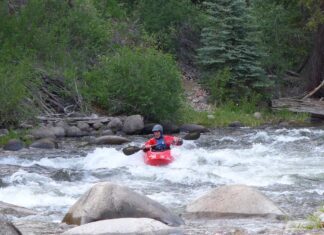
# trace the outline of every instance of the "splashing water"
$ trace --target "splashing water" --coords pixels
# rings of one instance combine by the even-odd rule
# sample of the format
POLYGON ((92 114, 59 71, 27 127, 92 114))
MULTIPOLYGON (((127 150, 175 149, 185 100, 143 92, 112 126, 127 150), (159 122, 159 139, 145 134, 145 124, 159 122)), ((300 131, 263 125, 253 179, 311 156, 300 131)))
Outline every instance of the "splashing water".
MULTIPOLYGON (((215 187, 226 184, 244 184, 258 187, 262 191, 278 204, 284 210, 294 217, 302 217, 314 210, 315 207, 320 205, 324 190, 324 131, 316 129, 274 129, 258 130, 245 128, 237 130, 226 129, 213 131, 204 135, 197 141, 186 141, 181 147, 174 147, 172 151, 175 161, 168 166, 156 167, 145 165, 143 161, 143 153, 139 152, 126 157, 119 148, 111 147, 98 148, 91 150, 84 156, 80 153, 74 151, 69 154, 63 154, 57 150, 49 151, 42 155, 32 158, 23 155, 4 156, 0 158, 0 170, 2 181, 8 186, 0 188, 0 201, 36 209, 42 212, 53 211, 54 215, 50 219, 56 221, 60 221, 70 206, 87 190, 94 184, 101 181, 109 181, 125 185, 154 199, 165 205, 181 210, 186 204, 215 187), (10 171, 13 166, 20 169, 10 171)), ((137 137, 132 144, 140 146, 146 139, 142 137, 137 137)))

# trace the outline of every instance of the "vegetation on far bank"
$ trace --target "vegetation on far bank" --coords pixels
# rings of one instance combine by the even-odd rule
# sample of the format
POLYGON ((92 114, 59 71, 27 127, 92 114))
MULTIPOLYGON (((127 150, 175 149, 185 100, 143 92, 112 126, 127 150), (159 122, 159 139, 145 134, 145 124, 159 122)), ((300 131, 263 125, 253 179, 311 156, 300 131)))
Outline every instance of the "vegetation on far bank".
POLYGON ((126 0, 78 0, 74 1, 60 0, 30 0, 13 3, 6 0, 0 3, 0 126, 15 126, 23 120, 31 118, 37 114, 66 113, 74 111, 90 112, 95 106, 112 115, 139 113, 149 120, 155 121, 172 120, 180 123, 189 121, 209 125, 223 126, 233 121, 239 121, 251 127, 272 120, 303 119, 303 115, 275 113, 268 111, 267 101, 284 93, 290 94, 289 86, 303 88, 299 81, 292 84, 284 79, 287 71, 295 71, 308 78, 310 88, 316 86, 318 76, 314 72, 321 74, 321 68, 307 67, 309 63, 316 64, 316 59, 321 60, 321 54, 310 56, 316 47, 320 52, 322 44, 317 45, 318 32, 323 26, 323 15, 316 0, 276 1, 268 0, 236 1, 157 0, 153 1, 145 0, 130 1, 126 0), (181 74, 186 74, 191 72, 210 93, 210 102, 217 107, 213 113, 215 119, 206 119, 205 114, 189 110, 184 103, 183 93, 180 83, 181 74), (261 119, 249 119, 254 111, 260 111, 264 114, 261 119))
POLYGON ((233 103, 229 104, 214 108, 210 111, 198 112, 194 110, 190 107, 183 108, 182 111, 183 115, 180 119, 180 123, 194 123, 202 125, 209 127, 226 127, 233 123, 238 122, 244 126, 252 127, 256 127, 262 125, 272 125, 276 126, 285 122, 290 123, 287 125, 291 126, 306 125, 306 120, 310 115, 303 113, 293 113, 289 111, 278 111, 274 112, 268 109, 257 109, 248 105, 237 105, 233 103), (260 112, 260 117, 254 117, 255 112, 260 112))

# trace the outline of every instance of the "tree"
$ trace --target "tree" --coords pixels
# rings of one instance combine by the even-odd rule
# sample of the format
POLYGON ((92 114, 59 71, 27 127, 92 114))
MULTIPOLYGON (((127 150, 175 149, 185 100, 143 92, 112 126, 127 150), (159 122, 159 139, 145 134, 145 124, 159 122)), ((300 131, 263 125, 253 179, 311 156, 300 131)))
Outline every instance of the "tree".
MULTIPOLYGON (((217 74, 223 74, 222 71, 226 68, 228 75, 228 70, 231 75, 225 85, 223 82, 224 87, 219 89, 227 89, 231 91, 230 96, 234 99, 245 97, 249 97, 254 91, 259 92, 261 88, 267 87, 270 83, 265 76, 260 64, 261 52, 258 50, 256 36, 257 32, 247 7, 245 1, 241 0, 227 1, 229 0, 205 1, 204 3, 209 23, 207 27, 203 28, 201 36, 202 47, 198 51, 198 60, 205 70, 214 76, 217 74)), ((211 79, 223 79, 217 76, 211 79)), ((215 81, 217 85, 220 82, 215 81)))
MULTIPOLYGON (((301 2, 308 10, 309 16, 307 25, 309 29, 314 32, 313 41, 313 49, 310 58, 309 63, 310 67, 309 80, 309 89, 311 90, 318 86, 324 79, 324 2, 320 0, 301 0, 301 2)), ((323 90, 320 95, 324 94, 323 90)))

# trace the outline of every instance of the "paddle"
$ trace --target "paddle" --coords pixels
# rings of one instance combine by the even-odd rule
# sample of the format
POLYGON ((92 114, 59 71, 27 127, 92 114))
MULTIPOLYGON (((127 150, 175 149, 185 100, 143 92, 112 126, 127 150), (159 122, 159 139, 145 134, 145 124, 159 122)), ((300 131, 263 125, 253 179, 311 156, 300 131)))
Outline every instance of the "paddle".
MULTIPOLYGON (((141 147, 133 146, 129 146, 122 149, 122 150, 125 155, 131 155, 141 150, 143 150, 143 148, 141 147)), ((181 139, 188 140, 196 140, 200 137, 200 133, 198 132, 192 132, 187 134, 181 139)))

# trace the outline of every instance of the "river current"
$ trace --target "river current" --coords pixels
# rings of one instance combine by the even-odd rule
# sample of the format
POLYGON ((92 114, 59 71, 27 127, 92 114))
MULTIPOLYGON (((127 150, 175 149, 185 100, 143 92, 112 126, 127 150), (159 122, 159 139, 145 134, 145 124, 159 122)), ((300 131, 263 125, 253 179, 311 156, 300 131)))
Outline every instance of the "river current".
MULTIPOLYGON (((242 129, 216 129, 203 135, 197 141, 184 141, 183 146, 172 148, 175 161, 168 166, 158 167, 147 166, 143 162, 143 153, 139 152, 130 156, 124 156, 121 150, 124 146, 109 146, 103 147, 77 148, 75 143, 67 141, 57 150, 25 150, 18 152, 0 152, 0 201, 14 204, 34 209, 40 212, 35 219, 46 221, 59 222, 72 204, 87 190, 96 183, 102 181, 110 181, 127 186, 136 191, 144 194, 181 214, 188 203, 212 189, 221 185, 242 184, 255 186, 272 200, 293 219, 304 218, 323 203, 324 193, 324 129, 313 128, 279 129, 270 128, 260 129, 240 128, 242 129)), ((131 145, 141 145, 149 136, 133 136, 131 145)))

